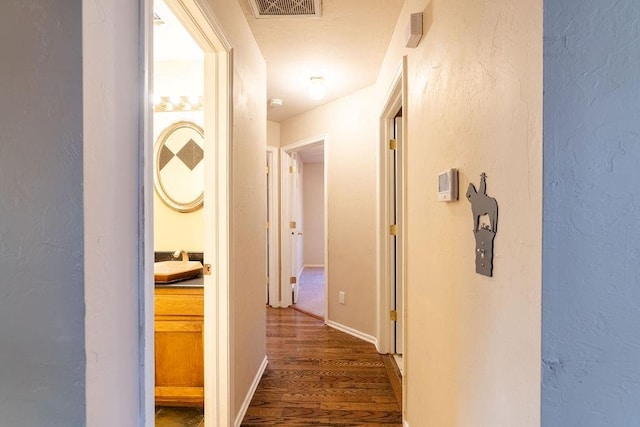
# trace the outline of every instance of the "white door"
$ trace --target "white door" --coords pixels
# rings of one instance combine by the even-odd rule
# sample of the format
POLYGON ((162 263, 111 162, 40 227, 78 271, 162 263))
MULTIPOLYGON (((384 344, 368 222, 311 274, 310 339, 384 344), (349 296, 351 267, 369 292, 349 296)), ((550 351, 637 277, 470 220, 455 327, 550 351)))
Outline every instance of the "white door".
POLYGON ((301 189, 302 164, 296 152, 288 152, 282 151, 282 158, 282 222, 282 287, 283 291, 282 300, 282 305, 286 307, 297 302, 299 287, 299 272, 302 264, 302 251, 303 247, 301 243, 302 233, 301 200, 301 189))

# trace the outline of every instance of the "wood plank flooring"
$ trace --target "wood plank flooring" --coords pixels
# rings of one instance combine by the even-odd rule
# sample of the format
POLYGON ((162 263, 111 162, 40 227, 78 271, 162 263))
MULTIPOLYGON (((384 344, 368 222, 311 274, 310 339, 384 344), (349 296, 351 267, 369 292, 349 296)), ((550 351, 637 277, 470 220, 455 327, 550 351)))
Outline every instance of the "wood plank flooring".
POLYGON ((269 363, 244 419, 242 426, 401 426, 401 410, 388 377, 383 357, 377 353, 373 345, 324 325, 322 321, 292 309, 281 309, 267 308, 267 351, 269 363))

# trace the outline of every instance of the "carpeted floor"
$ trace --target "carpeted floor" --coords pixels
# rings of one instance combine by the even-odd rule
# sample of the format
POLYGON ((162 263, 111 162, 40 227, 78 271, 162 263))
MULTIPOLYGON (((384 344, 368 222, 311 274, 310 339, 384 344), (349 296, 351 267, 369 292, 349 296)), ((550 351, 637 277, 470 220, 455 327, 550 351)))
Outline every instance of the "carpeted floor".
POLYGON ((300 281, 299 287, 298 302, 293 307, 299 310, 310 314, 322 319, 325 319, 325 272, 323 267, 305 267, 299 279, 300 281))

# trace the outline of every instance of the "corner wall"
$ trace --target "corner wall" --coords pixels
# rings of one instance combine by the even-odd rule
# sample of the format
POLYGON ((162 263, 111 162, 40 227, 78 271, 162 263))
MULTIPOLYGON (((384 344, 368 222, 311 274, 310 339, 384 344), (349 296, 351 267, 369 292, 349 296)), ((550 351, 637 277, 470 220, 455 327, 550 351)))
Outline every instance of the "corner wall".
POLYGON ((542 392, 542 422, 544 426, 569 425, 593 426, 600 425, 628 426, 640 424, 640 267, 640 168, 640 123, 638 119, 640 86, 640 8, 636 0, 622 0, 611 4, 600 1, 556 0, 545 1, 544 30, 544 210, 542 392))
POLYGON ((208 0, 211 8, 233 48, 233 121, 231 159, 231 261, 230 303, 231 323, 231 349, 233 396, 232 420, 237 416, 266 355, 266 314, 265 309, 266 241, 265 225, 266 211, 266 193, 265 160, 267 133, 266 106, 266 66, 238 2, 225 0, 208 0))
POLYGON ((139 270, 146 264, 139 251, 142 239, 139 219, 142 188, 140 168, 141 109, 143 88, 141 82, 140 9, 147 3, 127 0, 83 0, 82 5, 82 31, 84 150, 83 156, 84 224, 85 242, 84 283, 86 310, 85 322, 86 358, 86 421, 71 425, 110 426, 132 426, 144 423, 140 407, 146 405, 145 414, 152 416, 152 406, 144 402, 141 406, 140 371, 148 368, 149 361, 143 360, 140 351, 140 339, 142 315, 139 311, 139 270))
POLYGON ((82 1, 26 3, 21 0, 0 1, 0 73, 2 89, 0 100, 0 347, 0 422, 4 425, 85 425, 84 285, 83 204, 82 41, 82 1))
POLYGON ((542 165, 542 1, 483 0, 475 2, 463 0, 407 0, 403 9, 376 86, 380 109, 404 54, 408 56, 408 96, 404 113, 407 118, 407 264, 405 368, 406 372, 406 419, 411 426, 538 426, 540 422, 540 360, 542 165), (490 278, 475 273, 475 249, 471 208, 464 196, 469 182, 479 185, 481 172, 487 172, 487 193, 499 203, 499 225, 495 243, 494 277, 490 278), (437 202, 437 174, 449 168, 460 169, 460 200, 454 203, 437 202), (417 49, 404 49, 409 13, 425 11, 425 34, 417 49))

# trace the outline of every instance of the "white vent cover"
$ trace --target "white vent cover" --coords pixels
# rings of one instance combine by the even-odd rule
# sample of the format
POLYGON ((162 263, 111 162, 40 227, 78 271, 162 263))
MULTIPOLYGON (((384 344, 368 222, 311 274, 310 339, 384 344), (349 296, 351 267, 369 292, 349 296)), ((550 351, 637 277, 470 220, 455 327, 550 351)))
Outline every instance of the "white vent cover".
POLYGON ((321 0, 248 0, 251 7, 256 18, 270 18, 293 17, 321 17, 321 0))

